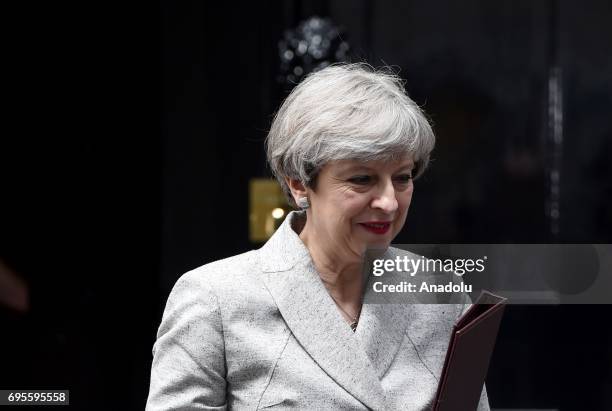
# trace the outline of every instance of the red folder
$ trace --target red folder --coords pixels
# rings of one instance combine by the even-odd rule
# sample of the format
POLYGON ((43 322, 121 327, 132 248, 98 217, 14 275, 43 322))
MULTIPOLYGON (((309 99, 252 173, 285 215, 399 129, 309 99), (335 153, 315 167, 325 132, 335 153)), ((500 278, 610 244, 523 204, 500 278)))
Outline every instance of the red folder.
POLYGON ((453 329, 434 403, 434 411, 473 411, 477 409, 491 357, 507 299, 488 292, 484 290, 477 300, 457 322, 453 329))

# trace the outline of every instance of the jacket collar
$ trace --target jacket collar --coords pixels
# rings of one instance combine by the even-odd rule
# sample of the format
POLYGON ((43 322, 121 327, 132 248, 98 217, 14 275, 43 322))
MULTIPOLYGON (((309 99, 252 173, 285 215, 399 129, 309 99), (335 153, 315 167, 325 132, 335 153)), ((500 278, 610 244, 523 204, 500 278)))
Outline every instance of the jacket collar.
POLYGON ((260 250, 261 256, 261 267, 264 272, 272 272, 285 271, 290 269, 303 259, 310 256, 309 251, 299 237, 297 233, 301 232, 306 220, 306 211, 292 211, 287 216, 281 225, 260 250))
MULTIPOLYGON (((264 271, 263 280, 276 303, 282 316, 296 338, 304 348, 327 374, 370 409, 385 409, 387 401, 380 380, 391 364, 401 344, 407 325, 406 306, 389 304, 364 304, 356 333, 351 331, 322 282, 307 249, 297 234, 305 224, 306 216, 304 211, 290 213, 277 231, 260 251, 260 264, 264 271)), ((366 300, 371 287, 366 287, 366 300)))

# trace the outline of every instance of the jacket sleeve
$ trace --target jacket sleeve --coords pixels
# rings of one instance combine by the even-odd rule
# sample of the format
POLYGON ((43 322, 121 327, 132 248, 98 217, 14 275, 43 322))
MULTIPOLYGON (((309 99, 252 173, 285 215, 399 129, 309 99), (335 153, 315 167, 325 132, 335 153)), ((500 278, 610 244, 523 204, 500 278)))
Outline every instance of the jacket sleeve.
POLYGON ((149 393, 146 407, 146 411, 167 410, 226 410, 226 371, 224 350, 223 327, 217 298, 202 272, 193 271, 184 275, 178 280, 169 296, 153 349, 153 358, 149 393))

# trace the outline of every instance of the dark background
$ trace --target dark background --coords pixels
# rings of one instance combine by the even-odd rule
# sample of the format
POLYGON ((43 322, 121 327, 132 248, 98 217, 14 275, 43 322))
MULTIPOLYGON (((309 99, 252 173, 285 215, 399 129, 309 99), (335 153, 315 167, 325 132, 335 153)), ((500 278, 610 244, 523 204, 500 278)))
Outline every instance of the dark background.
MULTIPOLYGON (((408 221, 396 243, 612 243, 612 24, 612 5, 606 1, 339 1, 179 2, 125 6, 42 5, 4 10, 10 25, 6 36, 5 57, 10 73, 5 78, 6 127, 0 138, 0 258, 25 279, 31 294, 27 313, 1 307, 0 388, 69 388, 73 409, 142 409, 146 401, 152 346, 168 292, 180 274, 202 264, 260 246, 248 241, 248 179, 267 176, 263 143, 272 115, 289 89, 276 81, 279 64, 277 43, 284 31, 313 15, 328 17, 345 31, 353 60, 398 66, 410 96, 427 110, 439 138, 429 171, 418 181, 408 221), (551 114, 551 80, 556 74, 562 98, 561 142, 556 143, 551 114), (552 172, 559 172, 558 185, 550 183, 552 172)), ((507 311, 487 379, 490 402, 494 408, 559 408, 563 410, 612 410, 612 345, 611 306, 510 306, 507 311)))

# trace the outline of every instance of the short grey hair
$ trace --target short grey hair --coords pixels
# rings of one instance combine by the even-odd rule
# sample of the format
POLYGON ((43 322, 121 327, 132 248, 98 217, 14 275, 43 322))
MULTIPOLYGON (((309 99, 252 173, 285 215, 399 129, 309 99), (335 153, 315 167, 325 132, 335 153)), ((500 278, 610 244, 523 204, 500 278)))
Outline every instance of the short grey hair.
POLYGON ((291 205, 295 204, 285 178, 298 179, 306 186, 314 188, 319 170, 330 161, 348 159, 365 161, 397 159, 406 154, 411 154, 415 162, 414 178, 420 176, 426 168, 435 143, 434 133, 424 113, 415 102, 408 97, 404 88, 404 81, 387 66, 377 70, 365 63, 336 64, 308 75, 301 83, 297 85, 283 103, 275 116, 266 140, 267 159, 273 173, 279 182, 291 205))

